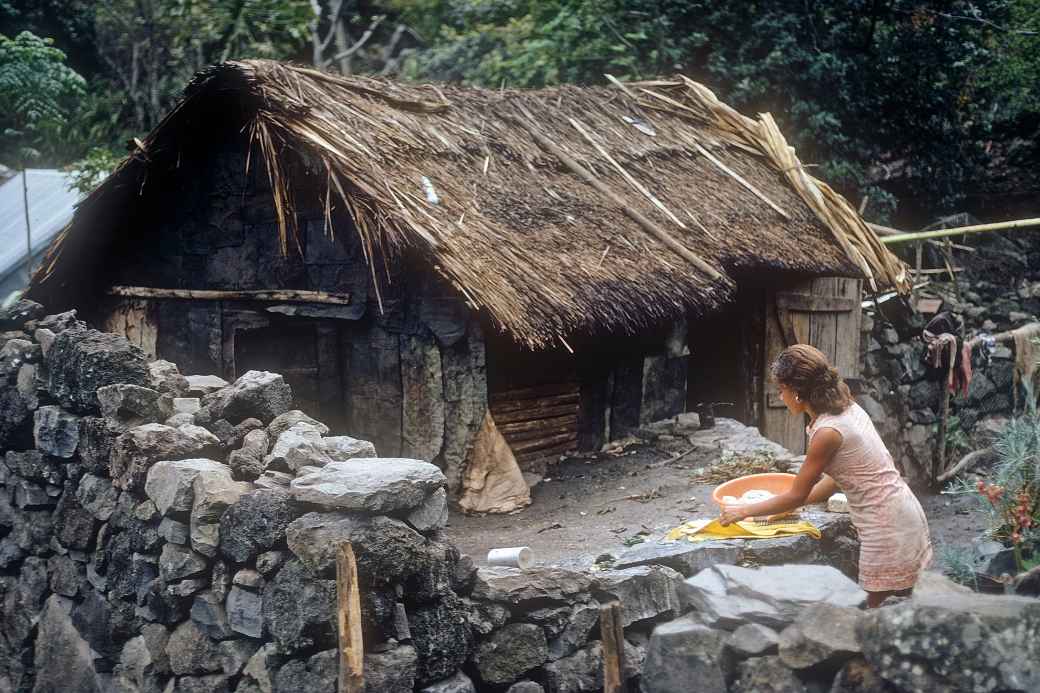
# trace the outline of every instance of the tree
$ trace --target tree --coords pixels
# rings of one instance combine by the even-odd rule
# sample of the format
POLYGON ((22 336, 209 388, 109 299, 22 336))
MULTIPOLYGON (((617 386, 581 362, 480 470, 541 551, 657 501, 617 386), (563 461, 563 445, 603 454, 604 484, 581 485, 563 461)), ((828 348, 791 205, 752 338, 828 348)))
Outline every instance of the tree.
MULTIPOLYGON (((605 71, 624 78, 646 78, 680 72, 713 86, 725 100, 750 113, 767 110, 776 116, 805 161, 819 166, 820 174, 855 199, 869 195, 868 213, 879 219, 891 212, 896 198, 922 201, 928 215, 955 210, 965 181, 977 174, 984 156, 980 143, 993 123, 991 87, 985 73, 1000 57, 1002 28, 1010 21, 1011 5, 1035 5, 1038 0, 858 0, 793 3, 782 0, 754 0, 726 3, 709 0, 393 0, 403 17, 426 37, 428 46, 410 58, 403 72, 410 77, 446 79, 490 86, 540 86, 566 82, 599 84, 605 71), (899 180, 878 175, 882 165, 899 163, 899 180)), ((1040 60, 1023 54, 1023 64, 1040 60)))
POLYGON ((83 95, 85 82, 82 77, 66 65, 66 55, 53 46, 53 42, 36 36, 28 32, 23 32, 12 39, 0 34, 0 126, 4 134, 3 143, 0 147, 0 158, 23 168, 32 161, 44 158, 58 149, 62 130, 75 106, 75 100, 83 95))

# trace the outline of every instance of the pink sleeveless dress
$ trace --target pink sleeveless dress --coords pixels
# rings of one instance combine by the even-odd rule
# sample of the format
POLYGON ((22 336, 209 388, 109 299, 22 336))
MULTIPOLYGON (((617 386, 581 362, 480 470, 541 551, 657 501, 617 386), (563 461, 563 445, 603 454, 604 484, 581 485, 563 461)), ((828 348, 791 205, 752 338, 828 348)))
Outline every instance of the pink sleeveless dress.
POLYGON ((821 414, 808 429, 810 440, 820 429, 831 428, 842 434, 842 444, 824 472, 830 475, 848 498, 851 517, 860 537, 859 582, 863 589, 870 591, 901 591, 914 586, 921 571, 932 561, 932 550, 927 520, 920 504, 895 467, 893 460, 866 412, 855 402, 839 415, 821 414))

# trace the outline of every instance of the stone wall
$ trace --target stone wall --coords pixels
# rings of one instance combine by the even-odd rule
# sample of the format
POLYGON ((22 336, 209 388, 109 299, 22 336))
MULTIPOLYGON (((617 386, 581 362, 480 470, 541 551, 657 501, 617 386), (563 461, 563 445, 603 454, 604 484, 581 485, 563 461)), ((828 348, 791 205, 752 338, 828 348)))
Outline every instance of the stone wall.
MULTIPOLYGON (((923 357, 926 346, 918 339, 901 338, 895 329, 877 316, 864 315, 861 346, 863 387, 856 397, 874 421, 887 445, 911 482, 920 485, 926 483, 922 471, 930 463, 936 447, 942 394, 941 382, 926 379, 923 357)), ((977 348, 973 360, 973 378, 966 396, 960 393, 951 397, 951 432, 947 439, 950 444, 948 456, 954 461, 971 450, 989 445, 1015 412, 1014 357, 1012 345, 999 345, 988 358, 977 348)), ((1004 284, 978 279, 961 282, 961 300, 957 299, 952 287, 940 285, 932 289, 945 298, 945 309, 952 310, 963 318, 967 338, 980 333, 998 333, 1033 322, 1040 313, 1040 282, 1010 278, 1004 284)), ((1021 412, 1024 394, 1019 391, 1018 407, 1021 412)))
POLYGON ((412 459, 378 458, 371 442, 331 434, 326 426, 293 408, 292 390, 278 374, 253 370, 230 384, 215 376, 181 375, 173 363, 150 360, 122 337, 91 330, 71 313, 45 317, 40 307, 25 301, 0 316, 4 345, 0 355, 0 614, 0 691, 261 692, 334 690, 337 673, 334 551, 343 540, 353 543, 361 585, 366 683, 371 692, 586 691, 602 686, 602 652, 598 637, 599 604, 618 598, 624 601, 629 676, 637 677, 652 626, 682 613, 678 590, 685 574, 657 564, 591 572, 547 568, 529 572, 503 568, 477 570, 446 538, 446 478, 436 466, 412 459))

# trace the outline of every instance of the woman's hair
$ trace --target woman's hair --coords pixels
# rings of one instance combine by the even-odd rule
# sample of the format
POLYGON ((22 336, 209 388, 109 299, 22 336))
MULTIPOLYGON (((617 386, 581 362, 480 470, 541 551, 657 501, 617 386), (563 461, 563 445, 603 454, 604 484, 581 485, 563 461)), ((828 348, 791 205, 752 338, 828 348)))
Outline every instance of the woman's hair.
POLYGON ((786 348, 775 360, 771 367, 772 375, 778 383, 791 390, 817 413, 840 414, 852 403, 850 390, 838 373, 829 363, 825 355, 814 347, 804 344, 798 344, 786 348))

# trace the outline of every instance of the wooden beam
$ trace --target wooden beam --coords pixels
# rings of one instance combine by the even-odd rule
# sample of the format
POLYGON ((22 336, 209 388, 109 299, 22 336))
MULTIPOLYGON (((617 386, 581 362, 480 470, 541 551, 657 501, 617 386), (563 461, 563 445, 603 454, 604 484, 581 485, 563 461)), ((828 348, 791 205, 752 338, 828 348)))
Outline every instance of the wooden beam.
POLYGON ((365 689, 363 669, 363 639, 359 589, 355 556, 350 542, 344 542, 338 548, 336 565, 337 579, 337 598, 338 602, 337 615, 339 654, 338 693, 362 693, 365 689))
POLYGON ((628 205, 621 197, 558 146, 533 127, 519 118, 513 118, 514 122, 518 123, 541 147, 558 158, 565 166, 596 190, 612 201, 615 205, 648 233, 711 279, 717 281, 724 281, 726 277, 703 259, 681 244, 637 210, 628 205))
POLYGON ((299 290, 220 290, 174 289, 134 286, 112 286, 107 293, 113 296, 150 299, 222 300, 332 304, 333 305, 351 305, 350 294, 319 291, 299 290))
POLYGON ((529 399, 506 401, 500 401, 493 403, 491 407, 496 416, 497 423, 497 413, 504 413, 535 409, 579 402, 580 398, 580 393, 576 390, 561 394, 529 399))
POLYGON ((577 414, 569 414, 564 416, 541 419, 530 420, 507 424, 499 424, 498 427, 504 436, 511 437, 536 432, 551 430, 557 428, 576 428, 577 424, 577 414))
POLYGON ((577 431, 571 431, 560 434, 552 435, 545 437, 532 439, 510 444, 510 447, 514 453, 525 453, 550 448, 554 448, 560 445, 574 445, 577 441, 577 431))
POLYGON ((620 602, 615 601, 600 607, 600 627, 602 642, 604 673, 604 693, 624 693, 626 688, 623 670, 624 660, 624 645, 622 613, 620 602))
POLYGON ((777 306, 790 310, 805 312, 830 312, 834 313, 841 312, 849 312, 860 309, 860 300, 846 297, 784 293, 778 293, 775 298, 777 306))

